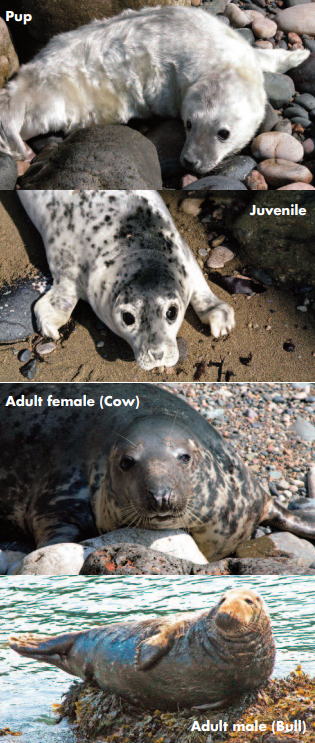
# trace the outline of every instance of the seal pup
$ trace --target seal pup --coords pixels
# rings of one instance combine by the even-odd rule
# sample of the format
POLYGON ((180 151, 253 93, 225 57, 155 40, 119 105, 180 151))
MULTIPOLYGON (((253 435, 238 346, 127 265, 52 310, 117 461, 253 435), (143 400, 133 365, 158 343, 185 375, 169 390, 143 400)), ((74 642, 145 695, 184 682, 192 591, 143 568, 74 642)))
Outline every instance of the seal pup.
POLYGON ((172 710, 202 706, 217 708, 225 706, 244 693, 260 687, 267 681, 272 672, 275 659, 275 647, 269 615, 263 600, 255 591, 240 588, 228 591, 210 611, 188 612, 147 620, 118 622, 80 632, 67 633, 54 636, 20 635, 10 638, 10 647, 23 656, 54 665, 70 674, 95 682, 106 691, 114 692, 127 698, 137 705, 163 710, 172 710))
POLYGON ((284 508, 274 500, 252 475, 235 450, 210 423, 181 398, 153 384, 81 384, 33 385, 3 384, 0 390, 0 444, 1 458, 0 485, 1 537, 7 540, 9 531, 15 539, 27 536, 38 547, 59 543, 76 542, 126 526, 134 526, 149 529, 186 528, 208 560, 216 560, 233 553, 239 544, 250 537, 259 524, 264 523, 308 539, 315 539, 315 524, 284 508), (6 404, 12 399, 33 401, 35 392, 44 402, 43 406, 23 408, 6 404), (70 406, 70 401, 84 395, 96 401, 94 408, 70 406), (60 402, 59 406, 47 405, 48 394, 60 402), (98 403, 102 394, 105 401, 102 411, 98 403), (136 394, 139 398, 139 406, 136 410, 136 394))
POLYGON ((250 46, 237 32, 202 10, 182 7, 159 7, 135 11, 129 10, 111 19, 96 20, 75 30, 54 37, 33 61, 23 66, 16 78, 8 83, 0 93, 1 150, 23 160, 28 153, 23 140, 52 131, 62 130, 66 133, 95 124, 126 123, 133 117, 147 118, 156 115, 167 117, 181 117, 186 127, 187 139, 181 154, 182 167, 202 175, 212 170, 224 157, 243 148, 254 135, 264 116, 266 98, 262 71, 283 72, 302 63, 309 56, 309 51, 259 50, 250 46))
POLYGON ((79 298, 88 301, 97 315, 111 330, 130 344, 138 364, 145 371, 156 367, 176 365, 179 355, 176 337, 190 302, 201 321, 210 325, 212 335, 217 338, 230 332, 234 326, 234 311, 229 305, 219 300, 210 289, 190 249, 178 231, 161 197, 155 191, 50 191, 21 191, 17 192, 25 209, 42 236, 54 284, 35 304, 35 312, 38 328, 42 335, 59 339, 58 329, 68 321, 79 298))

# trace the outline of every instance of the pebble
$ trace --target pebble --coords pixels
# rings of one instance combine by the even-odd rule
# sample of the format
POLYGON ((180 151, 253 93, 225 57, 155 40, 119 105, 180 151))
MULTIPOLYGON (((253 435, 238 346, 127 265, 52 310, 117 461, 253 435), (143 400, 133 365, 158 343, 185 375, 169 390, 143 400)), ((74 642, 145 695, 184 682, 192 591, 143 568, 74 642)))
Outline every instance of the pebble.
POLYGON ((233 3, 229 3, 225 9, 224 14, 229 20, 233 28, 242 28, 250 24, 250 19, 246 12, 242 11, 238 6, 233 3))
POLYGON ((254 19, 251 26, 252 30, 256 37, 260 39, 269 39, 275 36, 277 30, 277 26, 275 22, 261 15, 257 15, 254 19))
MULTIPOLYGON (((276 109, 278 109, 290 102, 295 93, 295 87, 290 75, 286 75, 279 73, 264 72, 264 84, 268 99, 272 106, 276 109)), ((296 87, 300 90, 298 86, 296 87)))
POLYGON ((255 39, 255 37, 251 29, 247 28, 238 28, 237 31, 242 37, 246 39, 246 41, 252 45, 254 43, 255 39))
POLYGON ((184 188, 194 182, 197 181, 197 177, 191 174, 186 174, 182 179, 182 188, 184 188))
POLYGON ((295 101, 298 105, 302 106, 308 111, 312 111, 315 107, 315 97, 311 95, 307 94, 300 94, 295 100, 295 101))
POLYGON ((255 160, 251 157, 242 155, 238 155, 228 159, 228 162, 220 164, 216 169, 217 174, 224 177, 229 178, 237 179, 240 181, 244 181, 247 176, 253 169, 256 165, 255 160))
POLYGON ((35 331, 32 320, 32 306, 39 297, 40 293, 32 287, 33 279, 27 279, 18 281, 14 286, 9 287, 5 285, 0 289, 0 342, 5 343, 13 342, 27 338, 27 336, 33 335, 35 331))
POLYGON ((279 121, 274 128, 275 130, 276 131, 289 134, 290 136, 292 133, 292 125, 290 121, 286 119, 279 121))
POLYGON ((295 422, 290 426, 290 430, 294 431, 298 436, 304 440, 309 441, 315 441, 315 427, 308 421, 299 416, 298 416, 295 422))
POLYGON ((307 119, 307 114, 304 108, 301 106, 294 103, 288 107, 285 108, 284 112, 284 116, 289 119, 291 119, 295 117, 303 117, 307 119))
POLYGON ((234 253, 229 249, 223 246, 219 246, 210 251, 210 255, 207 261, 207 266, 210 268, 220 268, 224 266, 227 262, 231 261, 234 257, 234 253))
POLYGON ((36 350, 41 356, 49 354, 57 348, 57 346, 55 342, 51 341, 52 342, 45 343, 41 343, 36 346, 36 350))
POLYGON ((187 198, 182 201, 182 202, 180 206, 181 211, 185 213, 196 217, 200 214, 201 210, 201 206, 204 200, 205 199, 191 198, 187 198))
POLYGON ((255 169, 249 174, 245 180, 245 183, 248 189, 253 190, 268 190, 268 186, 265 180, 264 176, 255 169))
POLYGON ((288 185, 281 187, 276 190, 315 190, 315 189, 312 185, 298 181, 298 182, 288 184, 288 185))
POLYGON ((104 347, 105 343, 105 342, 101 340, 97 342, 96 345, 97 348, 101 348, 104 347))
POLYGON ((262 160, 273 158, 282 159, 292 162, 300 162, 303 158, 304 152, 302 144, 293 137, 288 134, 277 132, 265 132, 255 137, 252 143, 251 149, 255 158, 262 160))
POLYGON ((311 138, 308 138, 302 143, 305 155, 310 156, 314 153, 315 149, 315 140, 311 138))
POLYGON ((247 190, 245 185, 240 181, 235 178, 230 177, 218 176, 206 176, 191 184, 186 186, 181 190, 203 190, 207 191, 218 190, 247 190))
POLYGON ((23 363, 27 362, 28 361, 32 358, 32 351, 29 349, 24 349, 18 353, 18 360, 23 363))
POLYGON ((37 364, 35 359, 28 361, 24 366, 20 368, 20 372, 23 376, 29 380, 35 379, 34 378, 37 371, 37 364))
POLYGON ((314 3, 309 3, 287 8, 285 10, 277 12, 275 19, 278 29, 282 30, 287 33, 289 32, 293 32, 297 34, 307 34, 311 36, 315 36, 315 7, 314 3))
MULTIPOLYGON (((274 109, 268 101, 267 101, 265 109, 265 113, 264 118, 258 130, 258 134, 271 131, 276 125, 279 121, 278 115, 274 109)), ((256 164, 255 162, 253 168, 256 164)))
POLYGON ((258 169, 263 175, 268 185, 277 188, 296 182, 309 183, 313 177, 311 172, 306 167, 284 159, 274 158, 270 158, 259 163, 258 169))
POLYGON ((18 170, 16 161, 10 156, 2 153, 0 153, 0 190, 15 190, 16 181, 18 176, 18 170))
POLYGON ((258 48, 267 49, 271 49, 273 48, 273 44, 269 41, 261 39, 260 39, 254 43, 253 46, 258 48))

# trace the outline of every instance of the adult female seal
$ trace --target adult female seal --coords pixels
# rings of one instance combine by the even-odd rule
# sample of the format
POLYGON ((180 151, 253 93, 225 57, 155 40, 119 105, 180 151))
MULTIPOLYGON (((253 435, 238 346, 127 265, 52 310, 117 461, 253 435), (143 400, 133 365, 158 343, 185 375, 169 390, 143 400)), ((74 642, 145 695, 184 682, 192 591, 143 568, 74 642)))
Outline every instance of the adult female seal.
POLYGON ((22 635, 10 638, 10 647, 21 655, 52 664, 71 674, 86 680, 93 680, 104 690, 114 692, 129 699, 138 705, 165 710, 206 705, 213 709, 224 706, 243 693, 259 687, 266 682, 273 669, 275 657, 275 648, 270 619, 263 601, 256 592, 244 589, 235 589, 227 592, 212 610, 171 615, 162 618, 111 624, 81 632, 68 633, 50 637, 31 635, 22 635))
POLYGON ((226 156, 244 147, 253 136, 263 118, 266 100, 262 71, 283 72, 298 65, 308 57, 309 51, 262 50, 254 49, 235 31, 201 9, 178 7, 157 7, 136 12, 128 10, 109 20, 98 20, 52 39, 33 61, 23 66, 18 76, 7 85, 0 94, 0 144, 3 151, 23 160, 28 152, 22 140, 51 131, 63 130, 67 133, 93 124, 126 123, 133 117, 147 118, 153 115, 183 118, 188 137, 181 154, 183 167, 202 174, 210 171, 226 156))
POLYGON ((130 344, 140 367, 147 370, 160 366, 173 366, 179 360, 176 337, 190 301, 202 322, 209 324, 215 338, 228 333, 234 328, 234 311, 229 305, 219 300, 210 289, 190 249, 176 228, 162 198, 154 191, 28 191, 17 192, 24 207, 42 236, 54 282, 53 287, 35 303, 35 312, 38 328, 42 335, 59 339, 58 329, 68 321, 79 298, 88 300, 97 315, 111 330, 130 344))
POLYGON ((7 539, 10 529, 15 539, 25 534, 39 547, 62 542, 79 542, 98 533, 103 534, 128 525, 152 529, 186 528, 208 560, 215 560, 231 554, 241 542, 250 537, 260 522, 264 522, 306 538, 315 538, 315 525, 288 511, 270 497, 242 462, 237 453, 210 423, 181 398, 153 384, 103 384, 0 385, 0 449, 2 456, 0 479, 0 494, 1 512, 0 537, 7 539), (25 400, 32 402, 35 393, 43 401, 36 407, 25 406, 25 400), (83 395, 96 401, 94 407, 82 407, 83 395), (98 405, 103 395, 103 411, 98 405))

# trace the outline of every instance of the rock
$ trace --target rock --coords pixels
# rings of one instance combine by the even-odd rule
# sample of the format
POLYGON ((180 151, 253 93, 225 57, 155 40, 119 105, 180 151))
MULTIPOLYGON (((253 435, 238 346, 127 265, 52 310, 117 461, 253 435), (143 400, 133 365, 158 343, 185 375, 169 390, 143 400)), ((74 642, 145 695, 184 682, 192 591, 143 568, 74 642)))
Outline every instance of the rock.
POLYGON ((0 343, 8 343, 23 340, 27 337, 32 335, 37 331, 33 323, 32 310, 33 305, 40 295, 40 292, 33 287, 31 279, 21 280, 13 286, 4 285, 0 291, 0 343))
POLYGON ((255 40, 255 37, 251 29, 247 28, 238 28, 237 31, 248 43, 253 44, 255 40))
MULTIPOLYGON (((278 73, 264 72, 264 84, 268 99, 272 106, 277 109, 290 102, 295 93, 295 87, 292 81, 291 76, 278 73)), ((298 89, 300 89, 297 84, 298 89)))
POLYGON ((230 178, 223 176, 217 175, 219 176, 208 176, 204 177, 189 185, 184 187, 182 190, 203 190, 207 191, 218 190, 247 190, 245 185, 240 181, 234 178, 230 178))
POLYGON ((20 373, 26 378, 30 381, 34 379, 36 374, 38 370, 38 366, 36 360, 34 359, 30 359, 24 366, 20 368, 20 373))
POLYGON ((315 151, 315 140, 311 138, 308 138, 302 143, 304 151, 305 156, 307 156, 311 157, 315 151))
POLYGON ((203 204, 204 200, 205 199, 191 198, 187 198, 182 201, 182 202, 180 206, 180 210, 187 214, 198 217, 197 216, 201 213, 201 205, 203 204))
POLYGON ((0 18, 0 89, 19 69, 19 60, 12 43, 8 27, 3 18, 0 18))
POLYGON ((268 185, 274 188, 279 188, 293 182, 300 182, 309 183, 312 179, 312 174, 306 167, 290 161, 278 158, 270 158, 259 163, 257 167, 260 173, 262 173, 268 185))
POLYGON ((230 157, 227 162, 223 162, 223 163, 216 167, 216 175, 238 180, 239 181, 244 181, 248 174, 256 167, 256 163, 254 159, 248 156, 240 155, 230 157))
POLYGON ((256 37, 260 39, 269 39, 275 36, 277 30, 277 26, 275 22, 261 15, 259 16, 257 15, 254 19, 251 26, 252 30, 256 37))
POLYGON ((315 52, 315 40, 313 39, 306 38, 305 40, 304 38, 304 45, 308 51, 309 50, 312 54, 313 53, 315 52))
POLYGON ((295 99, 295 103, 308 111, 315 109, 315 97, 311 95, 307 94, 301 94, 295 99))
POLYGON ((84 561, 84 549, 82 545, 70 543, 61 543, 41 548, 32 552, 21 560, 16 566, 11 574, 16 575, 78 575, 84 561))
POLYGON ((265 559, 249 558, 243 558, 241 559, 233 559, 233 566, 231 565, 232 560, 230 560, 230 568, 231 574, 238 575, 315 575, 315 569, 307 568, 302 560, 294 560, 286 558, 269 558, 265 559))
POLYGON ((254 138, 251 147, 252 153, 256 159, 263 160, 273 158, 281 159, 295 163, 300 161, 303 159, 304 153, 303 147, 301 143, 293 137, 287 134, 279 132, 265 132, 254 138))
POLYGON ((291 119, 295 117, 299 117, 308 118, 306 111, 303 107, 298 105, 295 103, 284 109, 284 115, 287 119, 291 119))
POLYGON ((298 130, 299 133, 303 133, 303 130, 308 128, 312 125, 311 124, 310 120, 308 118, 296 117, 292 117, 291 121, 294 127, 294 129, 293 130, 295 134, 298 130), (302 129, 297 130, 295 125, 299 125, 302 129))
POLYGON ((224 13, 225 9, 227 5, 230 0, 206 0, 208 1, 202 3, 202 9, 212 15, 216 16, 216 15, 224 13))
MULTIPOLYGON (((297 89, 301 93, 307 93, 315 96, 315 48, 313 53, 311 52, 310 56, 303 62, 299 66, 288 71, 288 75, 293 81, 297 89)), ((314 2, 313 10, 315 11, 315 4, 314 2)), ((305 6, 309 8, 311 6, 305 6)))
POLYGON ((8 564, 7 575, 10 575, 15 573, 13 572, 20 562, 22 560, 26 557, 27 553, 26 552, 11 550, 5 550, 5 554, 8 564))
POLYGON ((0 549, 0 575, 6 575, 8 568, 8 561, 6 555, 4 551, 0 549))
POLYGON ((32 357, 32 350, 30 349, 24 349, 18 353, 18 360, 23 363, 25 363, 31 359, 32 357))
POLYGON ((0 152, 0 190, 15 190, 16 181, 18 176, 18 170, 16 161, 9 155, 4 154, 0 152))
POLYGON ((268 186, 263 176, 259 171, 255 170, 253 170, 247 177, 245 181, 245 183, 248 189, 253 190, 268 190, 268 186))
POLYGON ((188 358, 189 354, 189 350, 188 345, 185 339, 178 336, 177 339, 177 343, 179 355, 178 361, 179 363, 184 361, 188 358))
POLYGON ((297 415, 296 422, 295 420, 289 429, 298 435, 302 440, 309 441, 315 441, 315 427, 308 421, 297 415))
POLYGON ((315 499, 315 465, 311 465, 309 469, 307 477, 308 497, 311 499, 315 499))
POLYGON ((180 163, 180 155, 186 140, 186 135, 184 125, 182 121, 174 119, 162 122, 152 129, 146 136, 156 147, 163 178, 173 177, 171 176, 181 175, 185 172, 180 163))
POLYGON ((315 547, 305 539, 301 539, 288 532, 275 532, 266 536, 253 540, 249 540, 240 545, 236 550, 236 557, 251 557, 255 558, 264 557, 287 557, 302 560, 307 567, 315 560, 315 547))
POLYGON ((276 190, 315 190, 315 188, 309 184, 301 182, 294 182, 296 183, 291 183, 276 190))
POLYGON ((256 41, 255 42, 253 46, 258 48, 267 49, 271 49, 273 48, 273 44, 269 41, 260 39, 256 41))
POLYGON ((294 33, 295 32, 291 32, 289 33, 288 34, 288 42, 293 45, 297 43, 298 44, 302 47, 303 47, 303 43, 302 40, 299 35, 294 33))
POLYGON ((41 343, 36 346, 36 352, 41 355, 45 355, 49 354, 57 348, 55 347, 57 347, 55 342, 50 342, 48 343, 41 343))
POLYGON ((242 11, 238 6, 230 2, 226 7, 224 13, 229 20, 233 28, 242 28, 250 24, 250 19, 246 12, 242 11))
POLYGON ((312 2, 314 0, 285 0, 285 7, 293 7, 297 5, 300 5, 312 2))
POLYGON ((187 561, 165 555, 155 550, 149 549, 141 545, 137 545, 125 543, 96 550, 87 557, 80 571, 80 575, 152 575, 156 574, 173 575, 191 574, 192 563, 187 561))
POLYGON ((88 548, 88 553, 100 548, 112 546, 119 544, 130 544, 141 545, 146 547, 172 556, 178 558, 201 564, 207 564, 207 561, 200 551, 192 537, 180 529, 156 530, 149 530, 131 527, 127 527, 115 531, 92 539, 85 540, 82 544, 84 548, 88 548))
POLYGON ((313 36, 315 33, 315 5, 311 3, 287 8, 284 10, 278 12, 275 17, 275 21, 279 30, 282 30, 287 33, 290 32, 294 32, 298 34, 302 34, 304 33, 313 36))
POLYGON ((256 281, 260 282, 266 286, 271 286, 273 283, 272 278, 263 270, 258 268, 258 269, 252 267, 248 267, 246 270, 246 274, 248 275, 256 281))
POLYGON ((162 189, 162 184, 160 167, 156 148, 145 136, 127 126, 117 125, 107 125, 103 127, 95 126, 75 132, 67 137, 50 158, 49 162, 42 167, 39 172, 35 172, 36 159, 21 181, 21 189, 69 189, 73 188, 98 189, 162 189))
POLYGON ((234 258, 234 252, 223 246, 219 246, 210 251, 210 255, 207 261, 207 266, 211 268, 219 268, 224 267, 225 264, 234 258))
POLYGON ((307 497, 302 497, 295 500, 290 500, 288 506, 288 510, 295 511, 306 511, 310 512, 315 513, 315 498, 307 497))
POLYGON ((185 187, 198 180, 196 176, 194 176, 191 174, 186 174, 182 179, 182 189, 186 188, 185 187))
POLYGON ((289 134, 290 136, 292 133, 292 125, 290 121, 288 120, 283 120, 278 122, 274 128, 275 130, 276 131, 289 134))
POLYGON ((279 121, 278 116, 274 109, 268 101, 266 105, 264 118, 259 128, 258 133, 270 132, 276 125, 279 121))
POLYGON ((229 575, 230 573, 229 566, 231 562, 229 558, 225 558, 219 561, 212 562, 204 566, 198 566, 194 564, 192 566, 191 575, 214 575, 212 576, 229 575))

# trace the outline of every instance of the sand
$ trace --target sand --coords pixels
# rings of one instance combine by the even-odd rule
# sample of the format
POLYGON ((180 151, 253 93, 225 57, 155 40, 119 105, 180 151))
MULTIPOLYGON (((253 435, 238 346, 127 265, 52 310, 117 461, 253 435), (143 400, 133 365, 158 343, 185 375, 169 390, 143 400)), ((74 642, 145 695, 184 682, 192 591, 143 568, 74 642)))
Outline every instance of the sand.
MULTIPOLYGON (((38 362, 38 368, 34 381, 42 382, 63 381, 197 381, 302 381, 314 381, 315 363, 315 332, 313 311, 304 314, 295 309, 299 301, 289 288, 270 287, 265 293, 248 298, 244 294, 231 297, 224 290, 212 284, 217 297, 234 305, 237 327, 228 338, 213 340, 208 328, 201 323, 190 306, 178 336, 185 341, 189 356, 170 369, 156 369, 148 372, 138 368, 129 345, 106 329, 102 331, 96 330, 96 318, 91 308, 84 302, 80 302, 73 314, 74 328, 67 339, 58 343, 56 350, 38 362), (290 338, 295 346, 295 352, 286 352, 282 345, 290 338), (252 354, 250 364, 246 365, 239 360, 248 358, 252 354), (105 344, 102 348, 97 348, 96 343, 103 340, 105 344)), ((2 192, 0 202, 0 285, 23 276, 36 276, 38 270, 44 271, 47 267, 41 238, 23 210, 15 192, 2 192)), ((178 207, 184 194, 174 191, 163 191, 162 195, 170 209, 176 225, 196 256, 200 260, 199 250, 209 248, 205 226, 195 217, 186 214, 178 207)), ((29 341, 0 345, 0 381, 23 381, 17 354, 21 349, 34 347, 41 339, 38 335, 29 341)), ((224 273, 242 272, 243 266, 235 247, 235 259, 225 266, 224 273)))

